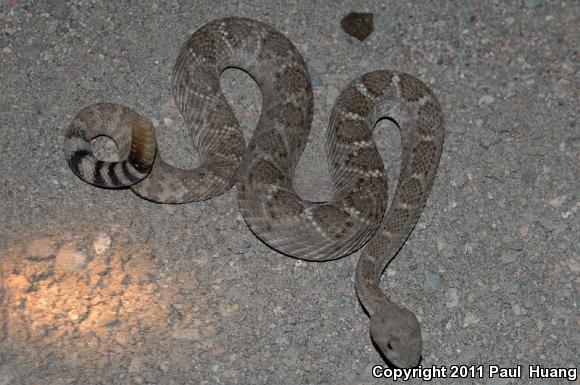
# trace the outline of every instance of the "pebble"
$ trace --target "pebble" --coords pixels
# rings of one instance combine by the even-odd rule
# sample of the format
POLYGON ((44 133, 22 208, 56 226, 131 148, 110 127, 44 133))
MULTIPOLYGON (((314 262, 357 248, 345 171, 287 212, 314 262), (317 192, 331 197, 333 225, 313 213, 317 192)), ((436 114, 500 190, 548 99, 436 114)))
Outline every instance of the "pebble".
POLYGON ((514 254, 510 253, 509 254, 505 253, 503 255, 502 253, 501 259, 502 263, 507 264, 509 264, 514 262, 518 259, 517 258, 514 254))
POLYGON ((112 239, 111 238, 108 234, 102 233, 98 235, 93 243, 93 248, 96 254, 100 255, 104 253, 110 249, 112 243, 112 239))
POLYGON ((333 105, 339 94, 339 90, 333 85, 329 85, 331 86, 328 86, 326 96, 326 104, 329 105, 333 105))
POLYGON ((10 276, 7 280, 7 287, 10 291, 15 293, 19 293, 23 292, 28 289, 29 285, 29 283, 27 279, 24 275, 12 275, 14 276, 10 276))
POLYGON ((240 311, 240 305, 239 303, 229 304, 220 303, 218 306, 219 311, 223 318, 224 317, 230 317, 240 311))
POLYGON ((222 356, 226 352, 225 348, 219 345, 218 345, 211 351, 211 355, 214 356, 222 356))
POLYGON ((63 364, 69 369, 73 369, 79 367, 80 363, 81 365, 81 361, 79 358, 77 354, 68 352, 64 354, 63 364))
POLYGON ((54 258, 56 250, 55 244, 53 239, 46 237, 36 239, 27 245, 26 251, 28 258, 33 259, 45 259, 54 258))
POLYGON ((578 259, 570 258, 567 262, 568 267, 570 270, 572 272, 576 274, 580 273, 580 261, 576 260, 578 259))
POLYGON ((525 182, 529 184, 534 184, 537 178, 537 172, 534 168, 526 166, 524 166, 520 173, 521 179, 525 182))
POLYGON ((470 312, 467 312, 463 322, 463 327, 465 328, 471 326, 473 326, 479 323, 480 319, 470 312))
POLYGON ((323 82, 320 76, 318 75, 312 75, 311 78, 312 86, 317 87, 319 87, 323 85, 323 82))
POLYGON ((440 254, 441 253, 448 248, 448 246, 446 242, 443 239, 439 238, 436 240, 436 244, 437 250, 440 254))
POLYGON ((143 358, 139 356, 134 356, 129 365, 128 372, 131 373, 139 373, 143 370, 144 366, 144 362, 145 363, 143 358))
POLYGON ((201 334, 198 328, 185 328, 181 329, 173 330, 172 337, 179 340, 186 340, 190 341, 199 340, 201 339, 201 334))
POLYGON ((570 87, 572 87, 570 81, 566 79, 561 79, 559 80, 553 84, 552 89, 553 93, 557 96, 562 99, 566 99, 570 96, 567 90, 570 87))
POLYGON ((49 15, 57 19, 66 19, 69 14, 69 9, 67 1, 61 0, 47 0, 47 10, 49 15))
POLYGON ((511 285, 509 289, 509 291, 511 294, 515 294, 519 292, 521 287, 521 283, 517 281, 514 281, 511 285))
POLYGON ((440 288, 441 286, 441 277, 438 273, 429 271, 425 271, 424 276, 424 286, 425 290, 436 290, 440 288))
POLYGON ((23 55, 31 59, 35 59, 39 56, 42 49, 37 43, 33 43, 26 45, 23 49, 23 55))
POLYGON ((458 290, 455 288, 449 288, 446 292, 446 298, 445 303, 448 308, 452 308, 457 306, 459 303, 459 299, 458 290))
POLYGON ((483 95, 479 100, 478 105, 482 107, 485 106, 486 106, 494 102, 495 100, 495 98, 493 96, 489 95, 483 95))
POLYGON ((340 24, 342 29, 348 34, 356 38, 361 41, 365 40, 374 30, 374 17, 372 13, 365 13, 351 12, 341 20, 340 24))
POLYGON ((53 21, 47 22, 47 31, 49 34, 53 34, 56 32, 58 25, 58 21, 54 20, 53 21))
POLYGON ((565 201, 567 197, 566 195, 561 195, 553 199, 548 202, 551 207, 558 208, 562 206, 562 205, 565 201))
POLYGON ((541 4, 541 0, 525 0, 525 7, 529 9, 533 9, 538 7, 541 4))
POLYGON ((72 242, 60 248, 56 257, 56 268, 62 272, 80 272, 87 262, 87 258, 85 254, 81 252, 76 249, 76 243, 72 242))

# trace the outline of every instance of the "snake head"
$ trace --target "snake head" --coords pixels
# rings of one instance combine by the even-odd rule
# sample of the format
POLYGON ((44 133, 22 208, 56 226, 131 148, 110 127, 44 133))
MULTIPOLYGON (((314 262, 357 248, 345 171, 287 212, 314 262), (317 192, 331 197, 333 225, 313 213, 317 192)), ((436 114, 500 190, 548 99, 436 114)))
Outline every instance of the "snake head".
POLYGON ((388 312, 383 309, 378 309, 370 318, 370 332, 372 339, 389 362, 401 368, 414 367, 418 365, 421 358, 422 348, 422 342, 420 326, 418 320, 412 312, 404 308, 396 306, 389 309, 388 312))

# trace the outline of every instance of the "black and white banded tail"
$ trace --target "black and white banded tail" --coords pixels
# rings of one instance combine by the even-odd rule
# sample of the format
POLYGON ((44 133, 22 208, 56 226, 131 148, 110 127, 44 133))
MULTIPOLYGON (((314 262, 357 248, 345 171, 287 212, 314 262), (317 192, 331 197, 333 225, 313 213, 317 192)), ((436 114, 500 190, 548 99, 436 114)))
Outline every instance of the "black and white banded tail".
POLYGON ((79 112, 72 121, 65 135, 65 157, 71 169, 78 177, 87 182, 94 185, 107 188, 115 188, 131 186, 145 178, 151 169, 156 153, 156 142, 154 130, 151 122, 126 106, 107 103, 101 103, 88 106, 79 112), (120 161, 103 161, 96 158, 92 152, 91 141, 100 136, 106 136, 112 139, 118 147, 120 161))

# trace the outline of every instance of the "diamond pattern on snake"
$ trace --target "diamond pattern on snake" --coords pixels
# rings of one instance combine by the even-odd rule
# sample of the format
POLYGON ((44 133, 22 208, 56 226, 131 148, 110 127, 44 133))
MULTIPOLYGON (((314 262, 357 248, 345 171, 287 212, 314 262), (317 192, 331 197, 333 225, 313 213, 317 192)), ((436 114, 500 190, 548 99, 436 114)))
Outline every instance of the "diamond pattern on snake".
POLYGON ((87 183, 109 188, 129 187, 138 195, 149 200, 164 203, 182 203, 205 200, 220 194, 236 184, 238 205, 245 221, 255 235, 275 250, 293 257, 314 261, 332 260, 350 254, 364 246, 355 271, 355 285, 358 297, 370 317, 370 335, 387 360, 400 367, 415 367, 421 359, 422 343, 420 326, 413 313, 389 300, 378 287, 382 272, 404 243, 418 220, 433 184, 444 141, 444 120, 440 105, 429 87, 412 75, 398 71, 382 70, 366 73, 346 86, 333 107, 326 135, 326 150, 331 177, 331 200, 324 202, 305 201, 294 191, 293 182, 295 169, 307 141, 313 116, 313 93, 309 74, 303 59, 293 44, 283 35, 267 24, 244 18, 230 17, 207 23, 195 32, 181 47, 172 75, 172 91, 177 106, 191 134, 201 165, 191 170, 180 169, 166 163, 157 151, 154 129, 150 120, 125 106, 107 103, 94 104, 82 109, 72 121, 65 135, 65 157, 72 171, 87 183), (262 112, 253 136, 246 146, 238 121, 221 91, 219 81, 222 71, 231 67, 243 69, 257 82, 262 94, 262 112), (372 137, 372 131, 378 120, 386 117, 396 121, 401 133, 402 157, 397 186, 391 206, 387 209, 387 183, 383 163, 372 137), (97 159, 91 151, 91 139, 101 135, 107 135, 116 142, 122 161, 110 162, 97 159))

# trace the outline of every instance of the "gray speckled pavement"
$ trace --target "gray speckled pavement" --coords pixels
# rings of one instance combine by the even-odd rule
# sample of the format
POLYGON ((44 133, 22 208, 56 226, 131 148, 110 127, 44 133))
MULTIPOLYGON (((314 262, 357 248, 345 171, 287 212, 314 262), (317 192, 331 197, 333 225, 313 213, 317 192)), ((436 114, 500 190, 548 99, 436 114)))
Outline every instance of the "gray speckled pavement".
MULTIPOLYGON (((239 215, 233 190, 208 202, 174 206, 149 203, 127 190, 114 191, 95 188, 74 177, 63 157, 63 134, 71 118, 85 105, 101 101, 121 102, 154 118, 163 155, 175 164, 185 167, 195 163, 188 137, 169 93, 170 75, 180 44, 206 21, 228 15, 241 15, 268 22, 287 35, 303 53, 315 84, 315 122, 308 147, 301 161, 297 186, 305 197, 324 199, 328 192, 322 137, 333 102, 346 83, 367 71, 389 67, 413 73, 433 87, 446 113, 447 138, 438 176, 420 223, 382 279, 383 288, 394 300, 409 307, 421 320, 424 340, 423 368, 463 365, 482 377, 455 381, 468 384, 562 383, 566 380, 531 380, 528 365, 577 369, 580 341, 578 308, 580 231, 580 131, 578 127, 578 22, 580 7, 577 1, 340 2, 226 2, 204 1, 132 2, 3 0, 0 4, 0 170, 0 384, 352 384, 387 383, 393 379, 373 379, 372 367, 383 363, 368 336, 368 320, 356 298, 352 280, 357 254, 329 263, 306 263, 277 254, 255 238, 239 215), (340 30, 340 21, 349 11, 374 12, 375 30, 363 43, 340 30), (522 366, 521 379, 489 378, 489 365, 522 366)), ((259 115, 260 93, 250 77, 232 69, 221 80, 249 136, 259 115)), ((400 149, 397 128, 383 120, 375 136, 386 159, 391 182, 396 178, 400 149)), ((441 377, 431 383, 450 383, 441 377)))

